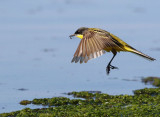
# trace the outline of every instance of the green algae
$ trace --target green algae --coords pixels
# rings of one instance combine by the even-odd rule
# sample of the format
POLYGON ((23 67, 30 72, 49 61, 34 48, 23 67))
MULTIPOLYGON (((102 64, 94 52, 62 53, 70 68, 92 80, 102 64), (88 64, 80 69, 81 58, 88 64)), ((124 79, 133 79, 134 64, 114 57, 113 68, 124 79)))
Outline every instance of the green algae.
POLYGON ((98 92, 90 92, 86 91, 78 92, 71 92, 67 94, 77 98, 71 99, 64 97, 57 97, 49 98, 35 99, 31 101, 24 100, 19 103, 22 104, 28 104, 41 105, 45 106, 44 108, 34 109, 26 108, 22 110, 14 112, 8 113, 4 113, 0 114, 0 117, 71 117, 69 116, 76 117, 82 117, 80 116, 87 117, 98 117, 103 116, 107 117, 114 116, 119 116, 124 117, 129 116, 133 117, 138 116, 159 116, 160 112, 160 88, 147 88, 143 89, 137 90, 134 91, 134 95, 110 95, 98 92))
POLYGON ((31 103, 31 101, 25 100, 23 100, 19 103, 22 105, 32 104, 31 103))
POLYGON ((160 78, 158 77, 145 77, 147 78, 142 78, 142 82, 144 82, 146 84, 150 84, 157 87, 160 87, 160 78))
POLYGON ((27 100, 23 100, 19 103, 22 105, 27 105, 29 104, 45 106, 42 108, 33 109, 27 108, 21 110, 9 113, 4 113, 0 114, 0 117, 136 117, 143 117, 148 116, 146 117, 151 117, 155 116, 156 117, 160 115, 160 78, 156 77, 149 77, 141 79, 143 80, 141 81, 145 83, 149 83, 159 88, 146 88, 133 91, 134 95, 111 95, 103 93, 99 91, 85 91, 77 92, 73 91, 66 94, 74 97, 74 99, 72 99, 65 97, 41 98, 43 99, 34 99, 31 101, 27 100))

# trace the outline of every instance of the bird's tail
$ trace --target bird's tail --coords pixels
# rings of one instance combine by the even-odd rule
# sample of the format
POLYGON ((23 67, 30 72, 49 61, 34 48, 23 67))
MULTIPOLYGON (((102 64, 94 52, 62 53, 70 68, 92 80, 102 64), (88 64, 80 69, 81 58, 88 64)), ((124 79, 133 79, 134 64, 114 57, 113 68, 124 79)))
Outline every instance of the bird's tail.
POLYGON ((137 50, 130 46, 128 46, 127 49, 128 51, 138 55, 142 57, 152 61, 157 60, 153 58, 137 50))

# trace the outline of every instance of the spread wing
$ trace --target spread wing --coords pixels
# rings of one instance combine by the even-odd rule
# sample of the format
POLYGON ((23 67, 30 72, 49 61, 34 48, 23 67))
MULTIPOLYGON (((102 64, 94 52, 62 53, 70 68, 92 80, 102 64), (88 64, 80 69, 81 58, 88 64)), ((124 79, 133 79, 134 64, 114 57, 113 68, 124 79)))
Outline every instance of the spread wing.
POLYGON ((83 35, 83 39, 81 40, 79 45, 77 49, 71 62, 73 62, 77 63, 79 60, 81 64, 82 63, 84 62, 87 63, 87 61, 93 58, 96 58, 102 55, 107 51, 104 50, 112 50, 110 49, 117 47, 115 48, 123 49, 117 44, 115 43, 118 43, 113 41, 115 41, 112 37, 108 32, 99 32, 89 31, 89 30, 83 35))

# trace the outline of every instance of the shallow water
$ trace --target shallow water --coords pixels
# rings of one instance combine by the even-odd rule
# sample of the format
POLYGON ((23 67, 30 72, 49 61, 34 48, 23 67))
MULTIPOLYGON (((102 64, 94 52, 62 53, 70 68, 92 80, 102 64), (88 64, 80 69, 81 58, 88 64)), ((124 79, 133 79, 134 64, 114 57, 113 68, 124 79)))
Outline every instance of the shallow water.
POLYGON ((160 46, 160 32, 159 34, 160 24, 159 7, 160 1, 154 0, 154 2, 142 0, 141 1, 137 0, 132 1, 124 0, 118 1, 114 0, 110 1, 102 0, 101 1, 91 0, 44 0, 25 1, 17 0, 0 0, 0 70, 0 90, 1 94, 0 99, 0 113, 14 111, 26 107, 18 104, 21 100, 26 99, 30 100, 37 98, 59 96, 67 96, 61 93, 73 91, 92 90, 103 91, 101 92, 116 95, 121 94, 132 94, 132 91, 138 89, 152 86, 141 84, 141 77, 152 76, 160 76, 159 69, 160 65, 159 61, 160 51, 154 51, 160 46), (120 37, 122 39, 137 49, 157 59, 156 61, 152 62, 146 60, 133 54, 127 53, 121 53, 117 55, 112 64, 120 68, 117 70, 112 70, 109 76, 106 75, 105 68, 112 56, 111 52, 106 54, 97 59, 92 60, 85 64, 71 64, 71 60, 80 40, 76 38, 70 40, 68 36, 74 33, 76 29, 83 26, 90 27, 95 27, 105 29, 120 37), (23 88, 28 90, 18 90, 23 88), (125 79, 129 80, 131 81, 126 81, 125 79))

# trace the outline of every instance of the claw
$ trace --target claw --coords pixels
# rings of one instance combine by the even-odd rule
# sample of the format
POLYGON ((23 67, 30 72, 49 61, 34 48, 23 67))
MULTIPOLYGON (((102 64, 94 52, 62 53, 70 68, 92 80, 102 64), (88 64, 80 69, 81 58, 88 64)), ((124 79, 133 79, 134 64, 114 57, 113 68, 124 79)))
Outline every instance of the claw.
POLYGON ((118 67, 113 66, 109 64, 106 68, 107 75, 109 75, 110 71, 110 69, 118 69, 118 67))
POLYGON ((110 64, 110 68, 113 69, 117 69, 119 68, 111 65, 110 64))

